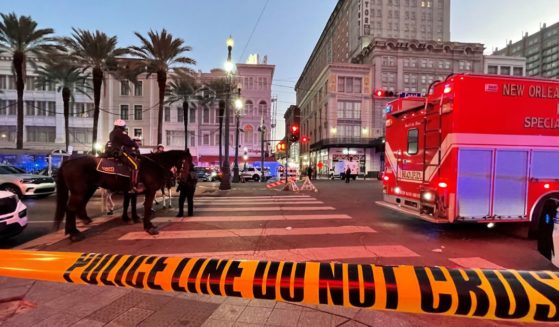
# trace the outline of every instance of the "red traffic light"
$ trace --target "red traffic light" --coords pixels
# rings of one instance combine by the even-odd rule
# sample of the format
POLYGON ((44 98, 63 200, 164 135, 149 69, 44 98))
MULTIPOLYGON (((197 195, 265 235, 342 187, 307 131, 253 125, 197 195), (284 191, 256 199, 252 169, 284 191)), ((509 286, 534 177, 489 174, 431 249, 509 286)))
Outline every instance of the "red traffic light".
POLYGON ((292 125, 291 128, 292 133, 294 134, 298 133, 299 129, 300 128, 296 125, 292 125))
POLYGON ((304 136, 301 138, 301 142, 304 143, 308 143, 310 140, 310 138, 306 136, 304 136))
POLYGON ((375 96, 380 97, 384 96, 384 91, 382 90, 378 90, 375 92, 375 96))

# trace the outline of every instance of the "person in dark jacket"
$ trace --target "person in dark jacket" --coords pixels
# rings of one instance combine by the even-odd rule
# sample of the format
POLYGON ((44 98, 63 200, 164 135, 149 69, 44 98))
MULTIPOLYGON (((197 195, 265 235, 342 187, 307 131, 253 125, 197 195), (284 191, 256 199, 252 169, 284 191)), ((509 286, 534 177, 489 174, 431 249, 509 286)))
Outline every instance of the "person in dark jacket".
POLYGON ((186 174, 182 169, 177 177, 178 183, 177 192, 180 192, 179 197, 178 203, 179 207, 179 211, 176 217, 184 217, 184 204, 187 199, 188 212, 187 213, 189 217, 193 216, 193 200, 197 182, 197 174, 194 168, 192 162, 190 168, 186 174))
POLYGON ((345 180, 346 183, 350 183, 351 172, 351 168, 348 166, 345 171, 345 176, 344 174, 345 180))
POLYGON ((138 145, 126 134, 126 122, 120 118, 114 121, 114 127, 109 136, 109 140, 111 149, 111 152, 121 154, 121 160, 132 168, 131 187, 135 193, 139 193, 143 191, 143 186, 138 183, 139 161, 137 158, 139 154, 138 145))

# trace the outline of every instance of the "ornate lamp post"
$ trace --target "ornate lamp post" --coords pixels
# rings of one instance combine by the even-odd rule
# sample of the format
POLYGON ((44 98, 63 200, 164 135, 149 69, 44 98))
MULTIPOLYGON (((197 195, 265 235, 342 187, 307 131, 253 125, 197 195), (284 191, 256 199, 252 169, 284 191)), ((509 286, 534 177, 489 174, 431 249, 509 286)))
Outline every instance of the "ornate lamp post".
POLYGON ((230 35, 227 39, 226 43, 228 51, 228 55, 227 60, 225 64, 225 69, 229 83, 229 91, 226 96, 225 111, 225 115, 224 119, 225 129, 224 156, 222 166, 222 170, 223 174, 219 188, 221 190, 227 190, 231 189, 230 163, 229 160, 229 136, 230 98, 231 88, 232 74, 234 69, 234 65, 231 58, 231 54, 234 43, 233 39, 230 35))
POLYGON ((240 179, 238 161, 239 138, 240 126, 239 127, 240 121, 240 113, 243 107, 243 103, 241 99, 237 98, 234 103, 235 109, 236 126, 235 145, 235 156, 233 172, 233 178, 232 182, 235 183, 239 183, 240 179))

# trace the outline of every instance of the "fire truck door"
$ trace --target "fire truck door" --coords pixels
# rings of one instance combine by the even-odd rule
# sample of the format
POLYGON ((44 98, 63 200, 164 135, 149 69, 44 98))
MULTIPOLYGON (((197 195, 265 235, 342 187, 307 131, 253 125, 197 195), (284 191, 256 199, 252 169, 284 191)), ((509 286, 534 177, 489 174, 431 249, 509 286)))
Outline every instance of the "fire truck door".
POLYGON ((497 150, 496 154, 493 202, 493 215, 503 218, 508 218, 517 219, 526 215, 526 205, 527 195, 526 197, 528 178, 528 151, 520 151, 497 150))
POLYGON ((493 151, 482 149, 478 150, 474 149, 459 149, 457 196, 458 217, 468 219, 478 219, 489 216, 490 212, 491 184, 491 171, 493 151))

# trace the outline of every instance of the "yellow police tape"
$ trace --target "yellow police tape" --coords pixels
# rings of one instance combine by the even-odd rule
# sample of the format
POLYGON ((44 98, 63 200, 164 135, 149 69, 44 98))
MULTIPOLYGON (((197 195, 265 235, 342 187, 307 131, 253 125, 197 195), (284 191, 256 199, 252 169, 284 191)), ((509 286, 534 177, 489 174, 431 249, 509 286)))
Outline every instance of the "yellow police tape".
POLYGON ((251 298, 266 299, 314 304, 325 304, 416 313, 428 313, 505 320, 559 322, 559 272, 544 271, 532 272, 505 270, 453 269, 441 267, 385 266, 360 264, 301 262, 240 261, 223 259, 208 259, 136 255, 122 255, 87 253, 44 252, 9 250, 0 250, 0 276, 73 283, 102 285, 251 298))

